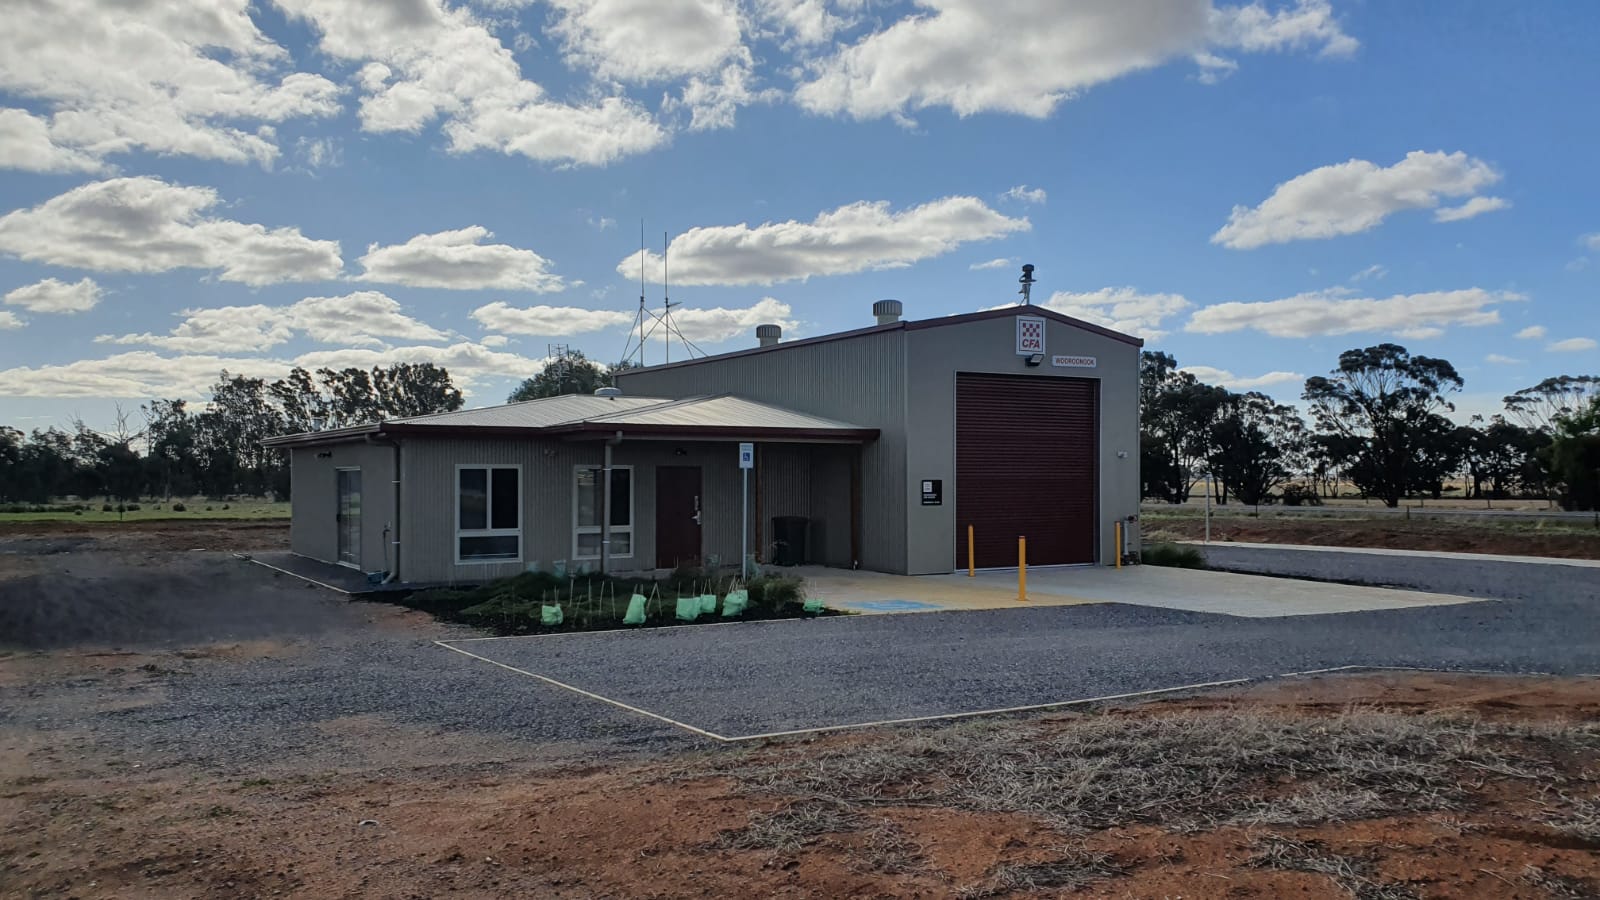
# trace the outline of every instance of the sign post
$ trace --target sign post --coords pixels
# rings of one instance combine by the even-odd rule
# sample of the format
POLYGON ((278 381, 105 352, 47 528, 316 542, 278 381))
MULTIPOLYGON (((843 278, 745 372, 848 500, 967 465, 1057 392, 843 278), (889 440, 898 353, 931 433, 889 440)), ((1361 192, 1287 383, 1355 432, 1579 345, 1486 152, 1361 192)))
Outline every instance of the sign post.
POLYGON ((739 447, 739 466, 741 470, 743 486, 741 545, 741 581, 747 582, 749 578, 749 558, 748 547, 749 525, 748 519, 749 511, 749 472, 753 468, 754 456, 754 445, 750 442, 740 442, 739 447))

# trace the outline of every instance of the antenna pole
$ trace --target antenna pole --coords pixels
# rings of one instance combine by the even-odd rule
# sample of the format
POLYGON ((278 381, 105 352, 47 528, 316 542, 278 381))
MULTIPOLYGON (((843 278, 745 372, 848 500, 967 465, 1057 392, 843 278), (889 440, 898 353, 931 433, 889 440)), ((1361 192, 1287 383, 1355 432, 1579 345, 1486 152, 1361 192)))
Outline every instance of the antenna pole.
POLYGON ((670 284, 668 274, 668 256, 670 247, 668 232, 664 230, 663 235, 663 285, 664 303, 665 345, 666 362, 670 364, 670 350, 671 336, 670 313, 671 308, 670 295, 670 284))
POLYGON ((646 340, 645 325, 646 300, 645 293, 645 242, 644 221, 641 217, 640 272, 640 289, 638 322, 640 338, 639 363, 641 367, 645 367, 645 344, 646 340))

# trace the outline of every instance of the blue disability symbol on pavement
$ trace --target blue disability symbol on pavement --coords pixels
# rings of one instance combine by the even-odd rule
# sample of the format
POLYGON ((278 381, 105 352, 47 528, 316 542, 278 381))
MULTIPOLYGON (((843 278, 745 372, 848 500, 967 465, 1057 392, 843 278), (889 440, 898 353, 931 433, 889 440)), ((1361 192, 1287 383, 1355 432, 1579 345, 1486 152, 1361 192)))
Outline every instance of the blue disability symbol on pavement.
POLYGON ((921 609, 937 609, 939 605, 924 602, 900 599, 855 602, 849 605, 859 609, 878 611, 897 611, 921 609))

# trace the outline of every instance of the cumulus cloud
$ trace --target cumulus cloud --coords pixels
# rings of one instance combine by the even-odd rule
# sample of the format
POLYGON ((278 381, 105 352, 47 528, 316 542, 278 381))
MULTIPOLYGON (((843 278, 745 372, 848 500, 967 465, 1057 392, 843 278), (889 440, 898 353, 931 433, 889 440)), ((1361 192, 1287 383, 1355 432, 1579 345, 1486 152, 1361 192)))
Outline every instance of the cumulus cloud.
POLYGON ((1051 310, 1111 329, 1156 340, 1165 335, 1162 325, 1166 319, 1189 308, 1191 304, 1183 295, 1166 293, 1141 293, 1131 287, 1109 287, 1091 292, 1056 292, 1042 305, 1051 310))
POLYGON ((1256 390, 1286 383, 1302 383, 1307 378, 1304 374, 1287 371, 1273 371, 1257 376, 1239 376, 1228 370, 1199 365, 1181 367, 1181 371, 1188 372, 1204 383, 1217 385, 1236 391, 1256 390))
POLYGON ((1441 208, 1435 211, 1434 218, 1436 222, 1453 222, 1472 218, 1483 213, 1509 208, 1510 202, 1500 197, 1486 196, 1477 196, 1458 206, 1441 208))
POLYGON ((560 39, 569 65, 588 69, 603 78, 626 82, 647 83, 715 71, 731 60, 749 56, 742 42, 739 5, 731 0, 551 0, 559 15, 549 31, 560 39))
POLYGON ((443 341, 450 335, 405 314, 398 302, 378 291, 362 291, 336 297, 309 297, 288 306, 251 305, 183 310, 183 320, 166 335, 149 333, 96 337, 97 342, 145 345, 183 352, 238 352, 264 350, 285 343, 298 333, 324 344, 359 345, 382 345, 381 338, 415 341, 443 341))
POLYGON ((1351 297, 1342 292, 1312 292, 1278 300, 1251 302, 1227 302, 1201 308, 1194 313, 1184 329, 1190 333, 1215 334, 1252 329, 1276 337, 1299 338, 1374 332, 1419 339, 1439 336, 1446 327, 1483 326, 1500 322, 1498 305, 1526 299, 1519 294, 1473 289, 1397 295, 1382 299, 1351 297))
POLYGON ((1047 192, 1042 188, 1030 188, 1025 184, 1012 187, 1001 195, 1003 199, 1012 200, 1032 204, 1044 204, 1047 200, 1047 192))
POLYGON ((513 54, 467 6, 446 7, 438 0, 412 0, 376 4, 355 0, 275 0, 290 16, 308 21, 319 35, 319 48, 329 56, 361 66, 354 79, 360 95, 359 118, 363 130, 375 133, 417 133, 440 119, 452 153, 488 150, 562 164, 600 165, 662 145, 668 134, 642 107, 622 96, 607 96, 576 105, 555 101, 540 84, 524 79, 513 54))
POLYGON ((1547 327, 1540 325, 1534 325, 1523 328, 1515 334, 1515 338, 1528 340, 1544 338, 1547 334, 1547 327))
POLYGON ((1356 282, 1363 281, 1368 279, 1381 280, 1388 274, 1387 268, 1380 264, 1374 264, 1352 275, 1349 281, 1356 282))
POLYGON ((1596 340, 1586 337, 1575 337, 1554 342, 1546 346, 1546 350, 1552 352, 1579 352, 1593 350, 1598 346, 1596 340))
MULTIPOLYGON (((104 156, 140 150, 233 162, 272 163, 279 151, 265 125, 298 118, 331 116, 338 111, 340 88, 321 76, 295 70, 287 52, 260 32, 250 16, 250 0, 214 0, 203 5, 99 0, 10 3, 0 35, 0 90, 35 100, 48 112, 49 146, 65 149, 52 154, 57 170, 93 171, 104 156)), ((37 149, 40 125, 13 119, 10 126, 25 128, 37 149)))
MULTIPOLYGON (((1026 218, 1007 218, 973 197, 952 196, 893 213, 886 202, 857 202, 818 215, 812 222, 787 221, 692 228, 670 243, 670 276, 674 285, 764 285, 822 275, 848 274, 869 269, 900 267, 948 252, 966 242, 993 239, 1032 227, 1026 218)), ((637 252, 619 262, 616 271, 626 277, 637 277, 642 259, 637 252)), ((646 271, 661 272, 661 256, 644 250, 646 271)))
POLYGON ((698 343, 716 343, 752 332, 758 324, 775 324, 790 332, 800 324, 793 318, 791 305, 766 296, 748 308, 705 308, 685 307, 672 313, 673 328, 689 340, 698 343))
POLYGON ((1499 365, 1518 365, 1523 364, 1527 361, 1496 353, 1490 353, 1485 358, 1488 363, 1499 365))
POLYGON ((521 378, 539 374, 545 361, 491 348, 481 343, 459 342, 445 346, 410 346, 375 349, 353 348, 313 351, 294 358, 294 363, 306 369, 387 366, 399 363, 431 363, 446 368, 457 385, 467 388, 485 378, 521 378))
MULTIPOLYGON (((1469 196, 1502 178, 1487 162, 1459 153, 1412 151, 1400 162, 1386 168, 1359 158, 1315 169, 1276 186, 1272 194, 1257 207, 1235 206, 1228 223, 1212 236, 1211 242, 1235 249, 1250 249, 1270 244, 1355 234, 1375 227, 1391 215, 1404 210, 1437 208, 1444 198, 1469 196)), ((1506 205, 1497 198, 1472 198, 1481 201, 1472 211, 1473 201, 1437 217, 1442 221, 1470 217, 1506 205)))
POLYGON ((116 178, 82 185, 30 209, 16 210, 0 218, 0 251, 26 260, 95 271, 162 272, 182 268, 220 270, 220 279, 256 286, 288 281, 335 279, 343 265, 338 242, 308 239, 295 227, 270 228, 203 215, 222 201, 214 189, 170 184, 153 177, 116 178))
POLYGON ((974 263, 969 266, 969 270, 987 270, 1004 268, 1013 265, 1013 260, 1008 257, 1002 257, 989 260, 984 262, 974 263))
POLYGON ((107 167, 101 160, 90 154, 54 143, 50 136, 47 121, 20 109, 0 108, 0 167, 42 173, 101 172, 107 167))
POLYGON ((0 330, 10 330, 19 329, 25 326, 25 321, 10 311, 0 311, 0 330))
POLYGON ((505 334, 532 335, 558 337, 591 332, 629 325, 635 320, 635 314, 609 310, 594 310, 575 307, 557 307, 542 305, 523 308, 514 307, 502 301, 496 301, 475 309, 470 315, 487 329, 505 334))
POLYGON ((1318 47, 1325 56, 1347 55, 1357 44, 1340 30, 1325 0, 1301 0, 1285 13, 1268 13, 1259 3, 1216 10, 1208 0, 1084 0, 1066 5, 1054 0, 1013 0, 1004 4, 980 0, 917 0, 919 8, 890 25, 811 63, 809 76, 796 91, 796 100, 808 111, 859 118, 900 117, 921 109, 943 106, 962 116, 997 111, 1045 118, 1062 101, 1093 86, 1216 46, 1247 53, 1318 47))
POLYGON ((849 0, 830 6, 829 0, 756 0, 754 8, 756 16, 767 34, 800 47, 810 47, 825 44, 833 40, 835 35, 852 24, 853 18, 842 14, 838 6, 860 7, 863 0, 849 0))
POLYGON ((1580 243, 1589 250, 1600 252, 1600 232, 1588 234, 1580 238, 1580 243))
POLYGON ((103 293, 102 288, 91 279, 86 277, 74 283, 66 283, 54 278, 48 278, 36 283, 19 287, 4 295, 4 304, 18 306, 35 313, 70 314, 88 311, 97 305, 103 293))
POLYGON ((550 262, 533 251, 502 244, 483 244, 494 235, 481 225, 462 229, 415 236, 403 244, 387 246, 371 245, 360 261, 365 270, 360 280, 413 286, 467 290, 484 289, 524 290, 542 293, 562 290, 565 285, 562 278, 547 271, 550 262))

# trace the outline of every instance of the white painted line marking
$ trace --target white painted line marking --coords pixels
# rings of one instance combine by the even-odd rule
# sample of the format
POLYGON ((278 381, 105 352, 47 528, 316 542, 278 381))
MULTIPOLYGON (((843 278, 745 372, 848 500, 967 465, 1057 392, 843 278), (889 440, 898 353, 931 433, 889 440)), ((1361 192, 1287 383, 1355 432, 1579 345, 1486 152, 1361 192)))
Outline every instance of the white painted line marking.
POLYGON ((435 644, 461 654, 519 674, 524 675, 622 709, 681 728, 690 732, 722 742, 728 742, 730 739, 679 721, 569 685, 551 678, 487 658, 453 646, 449 643, 435 640, 435 644))
POLYGON ((248 555, 240 553, 233 553, 234 557, 296 578, 309 583, 346 596, 351 596, 352 592, 337 587, 289 570, 272 565, 248 555))
POLYGON ((949 720, 981 716, 994 715, 1042 710, 1184 691, 1243 684, 1253 680, 1248 678, 1235 679, 1066 701, 957 713, 874 721, 741 736, 721 739, 727 742, 739 742, 864 728, 949 720))

